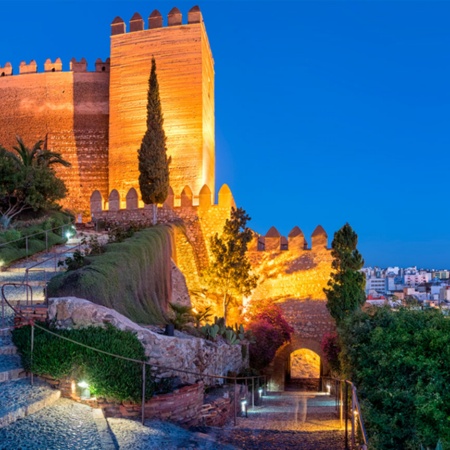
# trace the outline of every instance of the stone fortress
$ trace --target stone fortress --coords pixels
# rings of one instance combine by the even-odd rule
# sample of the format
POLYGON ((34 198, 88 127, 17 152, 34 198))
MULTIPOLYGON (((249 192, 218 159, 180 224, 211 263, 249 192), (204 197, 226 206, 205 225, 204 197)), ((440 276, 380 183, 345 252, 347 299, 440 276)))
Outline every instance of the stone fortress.
MULTIPOLYGON (((170 174, 171 188, 166 202, 158 208, 159 221, 182 220, 185 232, 175 231, 175 262, 185 276, 188 289, 199 288, 199 274, 208 262, 209 237, 220 232, 235 203, 230 189, 225 185, 218 191, 218 201, 215 205, 215 154, 214 63, 202 15, 197 5, 187 13, 187 23, 183 23, 182 13, 175 7, 168 13, 166 27, 159 11, 153 11, 148 18, 148 28, 140 14, 134 14, 128 25, 118 16, 111 24, 111 47, 109 59, 95 61, 95 71, 87 71, 87 61, 71 59, 69 72, 63 72, 61 60, 44 62, 44 72, 38 72, 36 62, 21 63, 17 76, 9 63, 0 68, 0 98, 3 106, 0 115, 0 144, 11 149, 18 134, 30 145, 40 139, 44 139, 45 147, 61 153, 73 166, 57 169, 70 191, 63 204, 86 220, 150 220, 152 210, 144 205, 139 196, 137 151, 145 132, 148 82, 152 55, 156 60, 168 153, 171 157, 170 174)), ((323 289, 326 285, 331 271, 331 259, 326 232, 319 225, 312 235, 310 248, 301 230, 295 226, 286 238, 272 227, 265 236, 256 235, 248 251, 254 271, 260 275, 260 283, 252 295, 253 300, 271 299, 281 305, 295 332, 292 342, 281 350, 274 364, 274 386, 282 387, 285 374, 301 378, 299 361, 308 357, 305 353, 312 352, 322 357, 320 342, 324 333, 334 330, 334 325, 326 309, 323 289)), ((320 371, 327 370, 326 365, 320 364, 320 371)))

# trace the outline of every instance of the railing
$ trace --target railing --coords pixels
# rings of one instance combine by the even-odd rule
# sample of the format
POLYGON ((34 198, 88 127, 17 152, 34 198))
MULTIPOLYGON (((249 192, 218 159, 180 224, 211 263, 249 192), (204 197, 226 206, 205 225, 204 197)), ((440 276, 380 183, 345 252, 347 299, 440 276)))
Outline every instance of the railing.
MULTIPOLYGON (((28 320, 20 311, 13 307, 7 299, 4 293, 4 286, 14 284, 9 283, 2 286, 1 292, 2 296, 2 310, 5 303, 13 310, 15 314, 21 317, 31 325, 31 351, 30 366, 32 367, 33 363, 34 345, 34 329, 37 328, 45 332, 58 338, 105 355, 117 358, 142 365, 142 389, 141 412, 141 420, 143 425, 145 420, 145 393, 147 366, 151 370, 160 370, 178 372, 195 376, 202 379, 206 378, 230 381, 234 384, 234 425, 237 424, 238 395, 237 389, 238 381, 245 382, 246 386, 250 380, 252 385, 251 394, 252 407, 255 408, 255 396, 256 386, 265 390, 267 385, 267 381, 265 376, 236 377, 217 375, 202 374, 197 372, 152 364, 152 365, 146 361, 138 360, 115 354, 89 346, 58 334, 43 327, 35 323, 34 320, 28 320)), ((30 380, 32 385, 34 384, 34 374, 31 372, 30 380)), ((28 288, 32 290, 30 285, 28 288)))
MULTIPOLYGON (((40 266, 50 261, 54 260, 54 272, 56 272, 58 267, 58 263, 61 259, 61 256, 68 253, 72 253, 76 250, 81 248, 87 244, 81 242, 74 246, 65 248, 59 252, 57 251, 50 256, 25 268, 25 273, 22 282, 18 283, 4 283, 4 286, 14 286, 15 288, 27 286, 31 289, 30 282, 30 273, 43 272, 44 274, 44 279, 39 281, 39 285, 43 288, 44 294, 44 303, 48 302, 46 287, 48 282, 47 275, 48 271, 44 268, 37 268, 40 266)), ((30 298, 30 290, 26 288, 25 298, 20 300, 25 301, 26 306, 33 303, 32 293, 30 298)), ((3 327, 5 320, 4 312, 3 295, 2 298, 2 310, 1 323, 3 327)))
POLYGON ((29 257, 29 246, 28 239, 37 236, 45 234, 46 250, 47 254, 49 249, 48 240, 48 233, 56 231, 61 230, 62 237, 65 237, 65 233, 68 228, 72 228, 74 224, 71 222, 61 226, 52 228, 47 230, 43 230, 21 238, 7 242, 7 243, 0 244, 0 249, 9 245, 13 243, 20 242, 25 240, 26 259, 29 257))
POLYGON ((327 377, 323 377, 323 385, 325 385, 329 394, 334 395, 335 399, 336 411, 340 417, 341 423, 344 427, 345 449, 347 450, 352 449, 367 450, 368 446, 368 440, 356 388, 352 382, 348 380, 343 380, 327 377), (350 423, 350 431, 349 428, 349 421, 350 423))

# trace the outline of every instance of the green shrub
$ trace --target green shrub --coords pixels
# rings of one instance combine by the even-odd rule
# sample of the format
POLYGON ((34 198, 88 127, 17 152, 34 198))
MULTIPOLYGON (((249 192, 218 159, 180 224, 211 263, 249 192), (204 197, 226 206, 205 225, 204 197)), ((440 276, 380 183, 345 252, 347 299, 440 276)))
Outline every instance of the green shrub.
POLYGON ((64 243, 66 240, 61 230, 49 231, 51 229, 66 224, 69 228, 70 224, 71 216, 60 212, 54 212, 39 223, 5 231, 0 233, 0 266, 7 266, 13 262, 42 251, 46 250, 46 246, 51 247, 55 245, 64 243), (26 250, 27 244, 24 238, 28 236, 28 254, 26 250), (47 232, 47 244, 46 241, 46 230, 47 232))
MULTIPOLYGON (((31 328, 27 326, 13 331, 13 340, 19 351, 25 369, 41 376, 48 376, 58 379, 69 377, 79 381, 82 380, 88 382, 92 395, 113 398, 120 401, 125 400, 140 401, 142 394, 142 364, 137 363, 106 355, 56 337, 36 327, 35 328, 33 362, 31 366, 30 336, 31 328)), ((146 361, 145 350, 135 334, 127 331, 121 331, 109 325, 105 328, 95 327, 73 330, 57 330, 48 326, 43 326, 60 335, 89 346, 115 354, 142 361, 146 361)), ((147 370, 146 383, 146 398, 150 398, 153 394, 155 386, 149 370, 147 370)))
POLYGON ((428 448, 435 448, 440 437, 444 450, 450 449, 450 391, 448 387, 450 383, 450 321, 438 310, 414 311, 405 308, 395 311, 385 308, 378 308, 372 311, 357 313, 347 319, 340 331, 342 347, 341 358, 342 366, 346 373, 355 383, 358 389, 371 447, 375 449, 416 449, 421 444, 428 448))
POLYGON ((163 324, 168 322, 168 305, 171 294, 171 271, 172 239, 171 228, 161 225, 137 232, 130 238, 122 242, 108 244, 103 254, 86 257, 90 264, 79 269, 61 274, 53 278, 49 284, 48 289, 49 297, 74 296, 87 299, 95 303, 114 309, 137 323, 152 324, 163 324))

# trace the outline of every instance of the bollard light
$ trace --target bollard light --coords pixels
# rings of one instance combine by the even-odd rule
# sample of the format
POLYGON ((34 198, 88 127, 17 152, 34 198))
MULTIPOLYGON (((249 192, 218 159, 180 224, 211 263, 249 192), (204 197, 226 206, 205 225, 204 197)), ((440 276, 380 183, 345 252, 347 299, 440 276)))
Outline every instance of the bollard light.
POLYGON ((261 387, 258 389, 259 397, 262 398, 263 394, 263 388, 261 387))
POLYGON ((90 395, 89 384, 85 381, 81 381, 77 384, 81 389, 81 391, 80 398, 84 400, 89 399, 90 399, 90 395))
POLYGON ((244 417, 248 417, 247 406, 247 400, 245 399, 241 399, 241 416, 244 417))
POLYGON ((326 386, 326 387, 328 395, 330 395, 331 391, 331 386, 328 382, 326 386))

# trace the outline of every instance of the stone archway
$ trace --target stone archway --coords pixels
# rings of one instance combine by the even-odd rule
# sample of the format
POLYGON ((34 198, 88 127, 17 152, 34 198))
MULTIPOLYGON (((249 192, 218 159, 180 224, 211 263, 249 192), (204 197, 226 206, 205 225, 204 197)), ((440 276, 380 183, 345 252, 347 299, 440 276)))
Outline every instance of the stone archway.
POLYGON ((314 378, 315 381, 310 383, 309 389, 320 389, 320 377, 329 373, 329 368, 318 341, 307 339, 302 339, 299 335, 292 336, 291 342, 286 344, 278 350, 268 372, 269 391, 284 391, 287 386, 286 380, 290 381, 292 378, 292 366, 291 359, 292 355, 309 355, 310 358, 318 361, 318 370, 319 374, 318 378, 314 378))
POLYGON ((319 388, 322 366, 321 357, 315 352, 306 348, 302 348, 294 351, 290 354, 288 370, 286 374, 285 387, 286 390, 292 389, 313 390, 318 390, 319 388))

